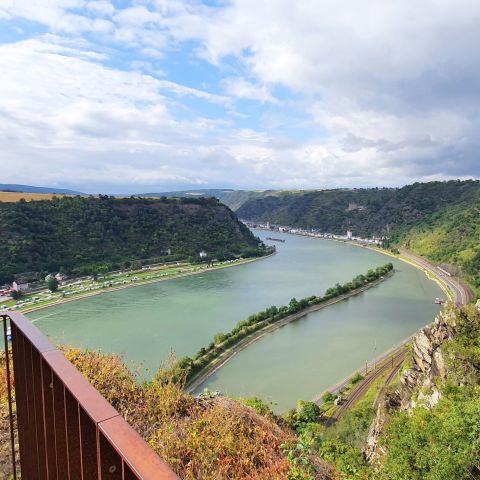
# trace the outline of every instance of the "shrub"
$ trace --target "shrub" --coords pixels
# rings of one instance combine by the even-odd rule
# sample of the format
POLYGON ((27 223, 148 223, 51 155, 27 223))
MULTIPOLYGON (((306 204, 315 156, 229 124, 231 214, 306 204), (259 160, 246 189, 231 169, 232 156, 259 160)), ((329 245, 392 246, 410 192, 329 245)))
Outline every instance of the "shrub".
POLYGON ((335 396, 333 393, 327 391, 322 397, 322 401, 325 403, 330 403, 334 401, 336 397, 335 396))

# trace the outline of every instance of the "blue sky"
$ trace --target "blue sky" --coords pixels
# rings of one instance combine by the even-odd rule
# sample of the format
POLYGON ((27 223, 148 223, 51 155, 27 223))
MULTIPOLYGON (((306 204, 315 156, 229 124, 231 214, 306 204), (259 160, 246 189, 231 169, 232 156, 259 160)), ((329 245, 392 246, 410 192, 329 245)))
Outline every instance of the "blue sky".
POLYGON ((355 0, 254 1, 102 0, 0 0, 0 183, 21 183, 72 188, 86 192, 131 193, 202 188, 318 188, 403 185, 412 181, 480 177, 479 147, 480 59, 476 49, 480 42, 480 4, 475 1, 422 0, 415 2, 372 0, 363 3, 355 0))

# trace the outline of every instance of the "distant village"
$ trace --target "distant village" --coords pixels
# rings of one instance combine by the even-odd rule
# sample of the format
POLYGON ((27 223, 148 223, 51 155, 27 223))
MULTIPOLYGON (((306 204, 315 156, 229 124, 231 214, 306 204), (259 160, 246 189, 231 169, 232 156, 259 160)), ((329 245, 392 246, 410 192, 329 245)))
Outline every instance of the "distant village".
POLYGON ((363 245, 378 246, 383 247, 388 238, 386 237, 376 237, 366 238, 357 236, 351 231, 347 231, 345 236, 321 231, 317 229, 304 229, 293 227, 272 224, 269 222, 263 223, 247 221, 248 220, 241 220, 244 224, 250 228, 254 228, 272 231, 276 231, 286 233, 311 237, 329 239, 333 239, 343 241, 352 241, 363 245))

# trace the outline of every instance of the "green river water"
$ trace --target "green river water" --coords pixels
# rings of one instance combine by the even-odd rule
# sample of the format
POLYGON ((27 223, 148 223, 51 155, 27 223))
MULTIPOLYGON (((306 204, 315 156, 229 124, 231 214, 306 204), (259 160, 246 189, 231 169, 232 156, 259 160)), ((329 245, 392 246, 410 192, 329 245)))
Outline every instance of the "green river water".
MULTIPOLYGON (((117 291, 44 309, 27 315, 38 327, 56 342, 121 354, 138 369, 143 378, 151 377, 172 350, 177 356, 194 355, 199 348, 208 344, 216 333, 229 331, 238 321, 268 306, 287 304, 293 296, 299 299, 314 294, 318 295, 337 282, 344 283, 359 274, 390 261, 388 257, 372 251, 343 243, 275 233, 274 237, 286 239, 285 243, 275 243, 279 252, 272 257, 244 265, 117 291)), ((393 346, 432 320, 438 311, 433 298, 443 295, 440 288, 421 271, 402 262, 393 260, 396 272, 392 278, 360 295, 306 316, 264 337, 238 354, 202 386, 236 396, 259 396, 274 403, 275 410, 280 411, 296 405, 298 399, 310 399, 379 354, 393 346)), ((255 231, 262 239, 272 233, 255 231)))

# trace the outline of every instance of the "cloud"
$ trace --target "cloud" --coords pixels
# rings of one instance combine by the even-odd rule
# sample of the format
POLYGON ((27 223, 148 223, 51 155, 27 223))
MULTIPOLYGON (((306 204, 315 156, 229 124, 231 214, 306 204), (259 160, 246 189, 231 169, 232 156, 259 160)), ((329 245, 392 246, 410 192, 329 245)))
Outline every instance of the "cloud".
POLYGON ((231 100, 227 97, 220 95, 218 95, 182 85, 167 80, 163 80, 158 82, 159 86, 165 90, 169 90, 181 97, 184 96, 188 96, 200 98, 208 101, 214 103, 224 104, 227 105, 231 103, 231 100))
POLYGON ((265 86, 260 86, 253 83, 249 82, 243 78, 227 78, 223 83, 225 90, 227 94, 239 99, 244 99, 255 100, 263 103, 267 102, 276 103, 277 101, 271 94, 265 86))
POLYGON ((192 175, 175 173, 175 166, 181 166, 182 150, 192 151, 192 146, 216 127, 216 123, 199 118, 191 121, 178 121, 171 114, 172 101, 161 94, 165 89, 173 90, 182 95, 195 95, 211 100, 209 95, 135 72, 125 72, 109 68, 95 62, 82 51, 37 39, 0 46, 0 70, 9 74, 2 76, 0 102, 0 139, 2 151, 2 168, 5 178, 28 174, 29 178, 61 181, 61 178, 80 181, 93 177, 110 183, 121 182, 122 174, 129 171, 123 179, 135 182, 169 181, 196 182, 192 175))
POLYGON ((303 2, 243 0, 206 5, 196 0, 147 0, 128 2, 69 0, 45 0, 41 3, 24 0, 0 1, 0 20, 15 26, 17 19, 44 26, 49 33, 38 37, 36 33, 21 34, 28 39, 0 45, 0 144, 3 173, 13 181, 58 181, 85 182, 95 176, 95 189, 102 185, 111 191, 153 185, 177 186, 199 184, 251 187, 302 187, 384 185, 400 185, 411 181, 469 176, 479 177, 480 58, 475 50, 480 41, 480 4, 474 0, 409 2, 309 0, 303 2))

